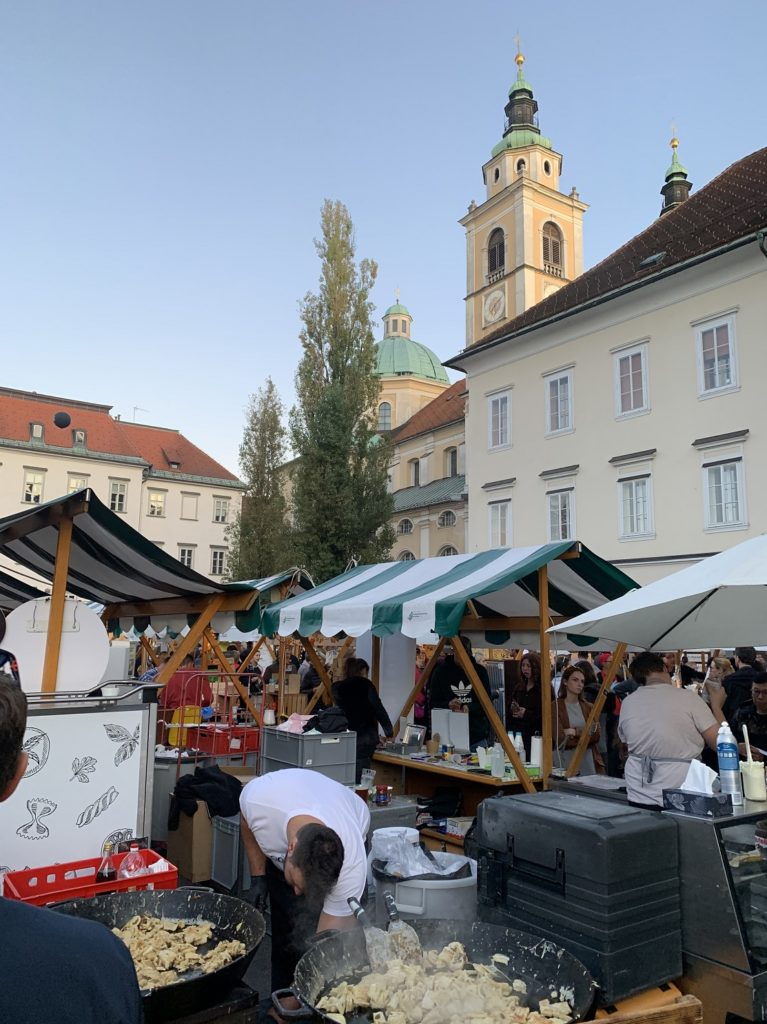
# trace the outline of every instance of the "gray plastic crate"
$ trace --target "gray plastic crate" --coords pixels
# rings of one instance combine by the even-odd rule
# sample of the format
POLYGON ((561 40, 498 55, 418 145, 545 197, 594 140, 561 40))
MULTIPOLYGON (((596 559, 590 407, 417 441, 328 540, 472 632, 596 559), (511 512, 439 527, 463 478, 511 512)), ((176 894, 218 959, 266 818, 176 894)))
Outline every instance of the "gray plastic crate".
POLYGON ((261 774, 292 767, 304 768, 314 770, 344 785, 354 785, 356 778, 356 733, 352 731, 333 734, 298 734, 267 727, 262 729, 261 774))
POLYGON ((212 819, 213 832, 211 862, 211 880, 235 893, 241 892, 250 888, 250 873, 245 850, 240 838, 240 815, 228 817, 216 816, 212 819))

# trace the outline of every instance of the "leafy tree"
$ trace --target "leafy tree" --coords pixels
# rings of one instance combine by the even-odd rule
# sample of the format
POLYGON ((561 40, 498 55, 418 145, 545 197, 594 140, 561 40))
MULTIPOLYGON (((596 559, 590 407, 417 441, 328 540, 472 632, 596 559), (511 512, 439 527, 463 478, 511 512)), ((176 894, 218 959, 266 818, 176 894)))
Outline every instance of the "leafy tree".
POLYGON ((280 468, 286 457, 287 433, 284 423, 284 407, 272 379, 268 377, 265 384, 249 401, 243 438, 239 451, 240 468, 248 488, 243 497, 242 510, 229 529, 229 574, 232 579, 260 578, 275 573, 295 563, 290 548, 290 531, 287 515, 287 501, 281 485, 280 468))
POLYGON ((350 561, 371 562, 385 560, 395 537, 388 522, 393 506, 387 487, 390 447, 376 435, 375 416, 380 383, 375 373, 375 348, 371 320, 373 305, 368 299, 378 271, 375 262, 365 259, 356 265, 353 223, 343 203, 326 200, 321 213, 322 236, 314 242, 321 264, 319 291, 307 294, 300 305, 303 355, 296 374, 297 404, 291 415, 291 435, 297 462, 293 478, 292 505, 296 542, 302 561, 319 583, 344 570, 350 561))

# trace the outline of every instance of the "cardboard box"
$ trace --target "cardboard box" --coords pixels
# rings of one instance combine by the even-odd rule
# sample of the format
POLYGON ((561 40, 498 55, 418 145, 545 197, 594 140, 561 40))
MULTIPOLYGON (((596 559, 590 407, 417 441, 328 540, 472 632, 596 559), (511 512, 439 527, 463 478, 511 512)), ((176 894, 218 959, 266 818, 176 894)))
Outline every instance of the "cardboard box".
POLYGON ((168 832, 167 841, 167 859, 176 866, 180 875, 192 882, 208 881, 211 877, 213 829, 207 805, 204 801, 197 800, 197 812, 192 817, 181 812, 178 830, 168 832))
POLYGON ((256 770, 255 766, 229 765, 221 765, 220 767, 222 772, 239 778, 243 786, 247 784, 247 782, 256 777, 256 770))

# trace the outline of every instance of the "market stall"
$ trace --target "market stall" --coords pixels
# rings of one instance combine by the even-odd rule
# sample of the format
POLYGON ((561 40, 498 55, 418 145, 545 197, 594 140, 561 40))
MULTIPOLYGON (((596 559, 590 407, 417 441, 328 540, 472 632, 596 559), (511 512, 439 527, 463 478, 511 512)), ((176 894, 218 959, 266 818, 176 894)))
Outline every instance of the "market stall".
POLYGON ((578 611, 588 611, 636 587, 634 581, 577 542, 564 542, 524 548, 492 550, 480 553, 356 567, 301 596, 268 607, 263 614, 263 631, 285 637, 300 635, 330 697, 330 682, 309 638, 316 633, 329 638, 342 633, 355 638, 372 635, 372 679, 377 683, 381 673, 381 645, 388 637, 403 636, 412 639, 433 634, 437 648, 417 683, 407 678, 399 692, 407 695, 401 707, 390 706, 394 722, 407 715, 438 660, 445 639, 453 638, 456 659, 473 686, 480 703, 524 790, 532 792, 536 789, 458 637, 462 634, 483 645, 540 646, 542 666, 543 724, 542 732, 543 776, 546 781, 551 769, 551 714, 548 628, 578 611))
MULTIPOLYGON (((221 653, 211 629, 215 614, 260 618, 260 591, 253 582, 220 585, 192 571, 151 543, 103 505, 89 488, 0 520, 0 555, 52 584, 50 596, 5 571, 0 577, 0 603, 9 609, 2 647, 16 656, 21 683, 31 700, 25 748, 31 760, 15 801, 0 805, 1 865, 6 868, 43 865, 97 854, 106 839, 150 834, 153 758, 157 704, 146 700, 145 686, 122 686, 95 693, 106 669, 109 645, 105 627, 88 601, 103 605, 102 618, 145 627, 156 615, 155 624, 193 615, 193 621, 155 683, 161 687, 202 636, 207 635, 213 655, 222 658, 221 671, 232 668, 221 653)), ((273 588, 266 595, 291 592, 292 571, 273 588)), ((231 681, 248 705, 251 697, 234 674, 231 681)))

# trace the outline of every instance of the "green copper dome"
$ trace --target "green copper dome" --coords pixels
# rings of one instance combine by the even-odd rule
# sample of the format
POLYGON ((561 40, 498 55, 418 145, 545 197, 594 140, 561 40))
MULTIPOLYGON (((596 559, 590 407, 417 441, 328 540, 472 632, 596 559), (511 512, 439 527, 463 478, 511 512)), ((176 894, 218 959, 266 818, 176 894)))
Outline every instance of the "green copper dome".
POLYGON ((507 149, 517 149, 537 145, 553 151, 553 146, 551 140, 530 129, 521 128, 511 130, 508 135, 504 136, 500 142, 494 146, 491 152, 491 159, 507 149))
POLYGON ((412 316, 407 308, 399 302, 397 302, 386 310, 383 316, 396 315, 405 315, 412 318, 412 316))
MULTIPOLYGON (((380 376, 413 376, 449 384, 449 378, 438 357, 427 347, 408 338, 387 336, 377 344, 376 367, 375 373, 380 376)), ((387 314, 407 312, 403 307, 396 305, 387 310, 387 314)))
POLYGON ((665 176, 667 181, 671 177, 677 175, 687 176, 688 172, 687 168, 682 165, 678 158, 676 147, 673 147, 672 163, 667 170, 665 176))

